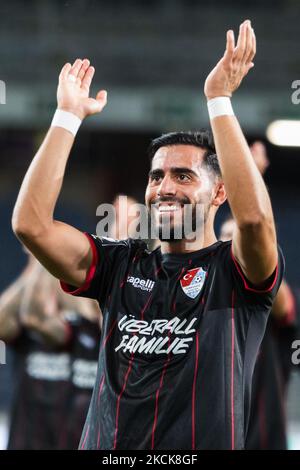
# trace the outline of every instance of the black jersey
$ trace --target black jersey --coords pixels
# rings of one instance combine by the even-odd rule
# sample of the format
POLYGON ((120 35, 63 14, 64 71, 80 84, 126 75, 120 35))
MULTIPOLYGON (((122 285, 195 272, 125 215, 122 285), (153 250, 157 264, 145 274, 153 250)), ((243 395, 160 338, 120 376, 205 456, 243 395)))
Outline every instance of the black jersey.
POLYGON ((98 299, 103 315, 103 327, 96 384, 80 444, 81 449, 242 449, 249 417, 251 380, 256 356, 265 328, 273 298, 281 282, 283 271, 283 259, 280 253, 278 267, 264 290, 258 291, 249 284, 231 253, 231 242, 217 242, 208 247, 192 253, 178 255, 162 254, 159 248, 150 253, 143 242, 133 240, 119 241, 87 235, 91 242, 94 259, 83 288, 75 289, 62 283, 62 287, 71 293, 98 299))
POLYGON ((47 345, 41 336, 27 329, 23 329, 17 339, 10 344, 14 352, 14 374, 16 378, 15 391, 12 406, 11 419, 8 445, 8 449, 47 450, 61 449, 66 448, 67 441, 65 421, 68 414, 70 388, 71 360, 69 345, 58 347, 47 345))
POLYGON ((254 370, 252 390, 251 409, 249 425, 246 441, 246 449, 252 450, 256 449, 263 450, 269 449, 274 450, 287 450, 286 422, 286 401, 287 387, 291 371, 293 366, 291 358, 292 352, 291 346, 294 340, 299 338, 299 325, 300 321, 299 300, 295 291, 290 303, 289 311, 284 321, 279 321, 272 315, 270 315, 263 340, 258 355, 254 370))

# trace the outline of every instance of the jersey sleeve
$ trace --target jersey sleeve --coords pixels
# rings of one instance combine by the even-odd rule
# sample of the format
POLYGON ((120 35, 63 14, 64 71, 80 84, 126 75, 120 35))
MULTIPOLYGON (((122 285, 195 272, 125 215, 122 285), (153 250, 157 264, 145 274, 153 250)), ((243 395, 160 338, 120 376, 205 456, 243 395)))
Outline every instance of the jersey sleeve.
POLYGON ((81 287, 77 288, 62 281, 60 281, 61 287, 65 292, 75 296, 86 297, 98 300, 101 306, 105 301, 110 284, 113 280, 114 274, 121 264, 125 261, 129 254, 130 248, 130 240, 116 240, 104 237, 100 237, 87 233, 85 234, 89 240, 93 254, 92 263, 87 274, 85 282, 81 287))
POLYGON ((257 304, 269 311, 272 306, 275 297, 277 293, 283 278, 285 266, 285 262, 281 248, 278 245, 278 260, 276 268, 270 277, 261 285, 255 285, 248 280, 242 270, 232 251, 232 246, 230 243, 230 250, 229 254, 230 258, 229 263, 230 263, 232 275, 237 289, 237 293, 242 297, 246 299, 247 302, 257 304))

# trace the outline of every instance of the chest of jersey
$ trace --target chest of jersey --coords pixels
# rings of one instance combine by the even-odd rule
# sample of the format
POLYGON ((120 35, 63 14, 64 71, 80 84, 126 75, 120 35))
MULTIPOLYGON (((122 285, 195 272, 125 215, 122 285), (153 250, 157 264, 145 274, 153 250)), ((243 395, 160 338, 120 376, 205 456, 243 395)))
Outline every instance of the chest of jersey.
POLYGON ((119 288, 110 295, 109 313, 114 316, 116 324, 114 335, 114 346, 115 352, 122 352, 128 354, 140 355, 144 357, 167 355, 172 354, 172 357, 186 354, 192 345, 201 320, 206 303, 206 297, 211 274, 211 266, 205 263, 195 265, 188 264, 177 269, 173 267, 169 269, 163 266, 154 266, 147 270, 142 264, 136 264, 120 281, 119 288))
POLYGON ((199 310, 204 303, 206 286, 209 281, 209 266, 206 264, 189 267, 189 265, 181 267, 180 269, 165 269, 162 265, 155 269, 144 271, 139 265, 131 269, 122 282, 121 282, 119 294, 119 302, 128 312, 135 315, 142 320, 147 312, 147 317, 157 318, 163 315, 168 317, 176 315, 183 316, 187 316, 189 312, 195 309, 199 310))

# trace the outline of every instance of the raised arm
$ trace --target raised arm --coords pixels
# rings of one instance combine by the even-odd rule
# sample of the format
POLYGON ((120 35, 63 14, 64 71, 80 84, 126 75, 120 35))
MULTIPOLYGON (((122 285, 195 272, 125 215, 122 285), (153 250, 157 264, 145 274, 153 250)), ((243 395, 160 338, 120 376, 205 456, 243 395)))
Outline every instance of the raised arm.
MULTIPOLYGON (((92 261, 92 254, 89 242, 85 235, 74 227, 53 219, 54 210, 62 185, 67 161, 74 142, 74 134, 62 127, 52 126, 49 130, 40 148, 34 158, 26 174, 17 199, 13 214, 12 224, 14 232, 21 241, 54 276, 70 284, 78 287, 84 284, 88 270, 92 261)), ((71 118, 75 116, 81 120, 89 115, 101 112, 106 103, 106 92, 103 90, 98 93, 95 99, 89 97, 90 85, 95 71, 87 59, 83 60, 77 59, 72 66, 68 63, 61 69, 57 93, 58 109, 72 114, 66 115, 71 118)))
MULTIPOLYGON (((236 227, 233 237, 233 253, 247 278, 254 284, 262 283, 271 276, 275 269, 277 262, 277 247, 275 226, 270 199, 264 181, 257 168, 237 119, 235 116, 226 114, 211 118, 211 125, 229 204, 236 223, 236 227)), ((231 97, 233 92, 237 89, 245 76, 254 65, 252 61, 256 52, 256 42, 255 35, 249 20, 241 24, 236 47, 233 31, 227 31, 227 46, 223 57, 206 79, 204 91, 208 101, 220 97, 231 97)))

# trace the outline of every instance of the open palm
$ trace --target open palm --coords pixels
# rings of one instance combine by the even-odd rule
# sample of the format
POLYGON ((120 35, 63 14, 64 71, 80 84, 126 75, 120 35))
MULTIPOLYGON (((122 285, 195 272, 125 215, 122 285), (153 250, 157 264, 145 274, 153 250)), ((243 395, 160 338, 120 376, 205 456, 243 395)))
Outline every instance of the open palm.
POLYGON ((97 93, 96 98, 89 97, 90 87, 95 71, 94 67, 90 66, 90 61, 87 59, 76 59, 73 65, 66 63, 61 70, 57 92, 58 108, 76 114, 80 119, 84 119, 86 116, 101 112, 107 101, 107 91, 102 90, 97 93))
POLYGON ((236 46, 235 45, 234 34, 232 30, 227 31, 227 37, 226 50, 223 56, 208 76, 205 82, 204 90, 205 96, 209 99, 221 96, 226 96, 231 97, 233 92, 238 88, 243 79, 254 65, 252 61, 256 53, 256 41, 254 31, 249 20, 245 20, 240 26, 239 36, 236 46))

